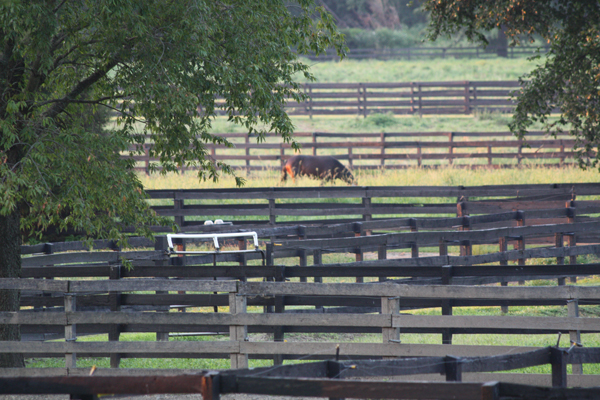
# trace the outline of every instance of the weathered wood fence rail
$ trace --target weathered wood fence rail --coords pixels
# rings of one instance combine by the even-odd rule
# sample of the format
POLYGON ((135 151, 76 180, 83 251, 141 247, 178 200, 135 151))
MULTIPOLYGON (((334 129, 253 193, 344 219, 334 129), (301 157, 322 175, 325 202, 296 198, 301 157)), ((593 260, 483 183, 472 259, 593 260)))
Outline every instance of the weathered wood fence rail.
MULTIPOLYGON (((306 154, 319 155, 332 155, 341 160, 347 160, 350 167, 356 169, 396 168, 445 165, 500 168, 522 165, 525 160, 540 165, 572 165, 575 154, 573 150, 574 140, 567 137, 553 139, 545 137, 544 132, 530 132, 526 141, 516 140, 510 132, 425 132, 403 133, 311 133, 299 132, 294 134, 306 154), (303 138, 312 138, 304 142, 303 138)), ((235 144, 234 149, 223 146, 207 145, 213 159, 219 161, 224 161, 236 168, 252 170, 274 169, 281 168, 288 157, 294 154, 290 144, 281 142, 257 143, 246 134, 233 133, 215 134, 227 138, 235 144)), ((149 172, 150 163, 156 163, 158 159, 149 155, 153 144, 149 143, 143 147, 144 154, 132 156, 138 163, 137 169, 149 172)))
MULTIPOLYGON (((537 220, 554 218, 554 222, 567 222, 567 218, 584 222, 586 215, 599 213, 598 203, 589 196, 600 196, 600 184, 595 183, 573 184, 476 186, 472 187, 454 186, 414 186, 398 187, 394 186, 346 187, 293 187, 180 190, 148 190, 155 211, 164 216, 172 217, 183 232, 228 229, 232 227, 202 226, 205 220, 219 218, 237 225, 246 225, 255 228, 285 224, 328 224, 383 219, 420 216, 444 217, 496 213, 519 210, 527 212, 530 225, 537 220)), ((435 229, 435 221, 423 229, 435 229)), ((364 229, 378 229, 376 225, 364 229)), ((379 229, 389 229, 389 225, 379 229)))
POLYGON ((117 376, 111 371, 99 370, 95 376, 84 376, 76 369, 69 369, 69 376, 37 375, 29 374, 22 376, 0 378, 0 394, 70 394, 70 398, 85 400, 97 398, 97 393, 129 394, 200 393, 204 400, 218 400, 222 394, 237 393, 288 396, 332 396, 350 398, 431 399, 458 400, 537 399, 558 398, 566 400, 597 398, 600 394, 599 388, 566 388, 574 385, 572 377, 568 377, 566 367, 569 362, 596 363, 600 360, 598 348, 582 349, 549 347, 523 353, 485 357, 416 357, 400 360, 366 361, 354 360, 340 362, 332 360, 268 368, 241 369, 232 371, 210 371, 168 372, 153 370, 151 374, 143 374, 138 371, 122 371, 117 376), (539 365, 550 365, 552 370, 551 388, 488 381, 500 374, 489 374, 488 371, 502 371, 539 365), (411 378, 417 374, 428 377, 430 382, 398 382, 398 378, 411 378), (447 383, 431 382, 436 378, 434 374, 443 375, 447 383), (469 381, 486 383, 462 383, 463 373, 469 381), (372 380, 373 377, 386 377, 386 380, 372 380), (357 380, 369 376, 369 381, 357 380), (390 381, 389 376, 394 376, 396 381, 390 381))
MULTIPOLYGON (((596 318, 584 318, 570 312, 568 317, 544 317, 417 315, 399 314, 400 306, 405 299, 434 299, 446 301, 484 300, 503 301, 515 299, 538 301, 543 300, 560 301, 575 313, 578 302, 599 302, 600 294, 596 287, 565 286, 561 287, 487 287, 433 285, 423 286, 400 285, 389 283, 372 284, 255 282, 141 279, 93 281, 12 279, 0 279, 0 289, 34 290, 52 294, 63 299, 64 308, 55 312, 0 312, 0 323, 64 329, 66 342, 0 342, 0 353, 22 353, 27 357, 66 357, 66 368, 75 368, 77 357, 146 358, 175 357, 196 358, 223 357, 229 355, 233 368, 246 367, 248 358, 281 356, 295 358, 330 358, 336 355, 336 343, 276 342, 254 342, 248 340, 248 332, 254 327, 270 333, 279 327, 296 328, 317 332, 324 328, 366 328, 382 334, 382 343, 339 343, 339 354, 347 358, 400 357, 422 355, 442 357, 450 353, 458 357, 489 356, 535 350, 529 347, 400 344, 401 333, 412 329, 431 330, 458 329, 464 332, 501 332, 522 333, 525 326, 527 332, 568 332, 575 334, 600 331, 600 321, 596 318), (78 311, 77 298, 92 293, 112 294, 150 291, 167 291, 220 292, 228 295, 229 313, 189 312, 185 313, 127 312, 120 311, 100 312, 78 311), (247 299, 259 296, 346 296, 374 298, 381 302, 381 314, 321 314, 247 313, 247 299), (195 332, 218 328, 229 333, 230 341, 174 342, 117 342, 118 336, 111 342, 76 342, 79 329, 91 325, 124 327, 130 331, 155 331, 195 332)), ((596 384, 597 376, 582 375, 575 378, 589 387, 596 384)), ((569 358, 567 352, 562 362, 582 363, 582 358, 569 358)))

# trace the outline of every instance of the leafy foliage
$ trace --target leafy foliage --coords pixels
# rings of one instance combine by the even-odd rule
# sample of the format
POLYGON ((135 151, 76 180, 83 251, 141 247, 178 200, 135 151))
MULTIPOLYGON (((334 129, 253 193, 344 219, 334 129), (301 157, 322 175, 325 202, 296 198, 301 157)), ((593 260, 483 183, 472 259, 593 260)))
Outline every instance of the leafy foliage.
POLYGON ((0 6, 0 217, 19 211, 24 230, 39 230, 54 224, 63 229, 73 227, 95 237, 123 238, 119 228, 123 225, 136 227, 139 233, 150 234, 149 226, 167 222, 155 216, 147 206, 141 184, 133 171, 133 162, 120 159, 120 153, 129 152, 133 146, 151 142, 150 154, 161 159, 152 169, 164 173, 176 170, 178 166, 199 167, 199 179, 217 179, 222 174, 234 174, 229 166, 212 160, 207 153, 206 142, 231 146, 227 139, 208 133, 213 118, 220 110, 261 140, 267 130, 278 133, 287 142, 292 142, 293 125, 282 107, 287 98, 304 99, 293 76, 298 73, 311 80, 308 66, 300 62, 292 47, 302 54, 309 51, 319 53, 333 45, 342 57, 346 47, 329 14, 309 0, 299 0, 290 5, 281 1, 233 1, 180 0, 172 2, 139 0, 27 1, 5 0, 0 6), (94 119, 103 107, 119 114, 111 132, 94 129, 94 119))
POLYGON ((470 39, 487 43, 483 32, 502 25, 514 46, 525 40, 533 41, 535 35, 540 35, 549 46, 546 62, 522 78, 522 90, 517 96, 518 104, 510 126, 517 136, 523 137, 534 122, 543 122, 548 132, 555 133, 570 130, 577 140, 580 167, 599 166, 598 146, 600 137, 600 3, 586 0, 554 1, 501 0, 495 1, 425 0, 424 8, 431 13, 430 38, 434 39, 441 35, 455 33, 462 29, 470 39), (561 112, 558 119, 552 119, 551 114, 557 109, 561 112))

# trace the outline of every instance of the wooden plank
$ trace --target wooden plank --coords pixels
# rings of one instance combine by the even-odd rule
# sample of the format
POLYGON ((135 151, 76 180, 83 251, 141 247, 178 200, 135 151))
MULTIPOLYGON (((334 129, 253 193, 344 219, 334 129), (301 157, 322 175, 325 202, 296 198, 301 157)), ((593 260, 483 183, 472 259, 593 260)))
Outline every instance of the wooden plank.
MULTIPOLYGON (((392 327, 392 320, 391 315, 361 315, 359 319, 354 314, 318 315, 271 314, 231 314, 209 313, 150 313, 102 312, 76 312, 67 314, 67 323, 72 324, 141 324, 158 325, 162 324, 183 325, 192 325, 196 324, 209 325, 232 325, 291 326, 357 326, 392 327)), ((12 318, 8 323, 14 323, 12 318)), ((0 313, 1 317, 5 313, 0 313)))
POLYGON ((336 379, 299 378, 293 379, 246 377, 237 377, 235 393, 247 393, 269 395, 282 395, 321 397, 365 398, 412 399, 429 399, 434 398, 442 400, 460 398, 466 400, 479 400, 481 396, 481 384, 471 383, 432 383, 425 385, 421 383, 376 381, 376 382, 347 381, 336 379))
POLYGON ((536 387, 531 387, 523 385, 507 383, 500 383, 500 396, 507 398, 522 398, 534 400, 539 400, 552 398, 555 399, 588 399, 597 398, 599 394, 598 388, 564 388, 554 387, 550 388, 536 387))
POLYGON ((381 297, 385 296, 394 297, 398 296, 414 298, 459 299, 467 299, 471 298, 484 299, 562 299, 566 300, 574 298, 583 299, 600 299, 600 291, 593 287, 566 286, 560 287, 549 286, 539 287, 493 287, 430 285, 424 286, 402 285, 391 283, 364 283, 360 284, 344 283, 330 283, 326 284, 316 283, 282 282, 246 282, 239 285, 239 294, 250 295, 321 295, 344 296, 372 296, 381 297))
POLYGON ((16 278, 0 278, 0 289, 9 289, 32 290, 37 291, 60 292, 68 292, 69 285, 69 281, 47 280, 39 280, 16 278))
POLYGON ((43 377, 20 377, 0 378, 0 394, 41 394, 46 395, 53 394, 94 395, 99 393, 132 394, 179 393, 201 393, 206 383, 202 378, 202 372, 197 374, 170 376, 69 376, 43 377))
POLYGON ((197 341, 193 342, 181 341, 160 342, 156 341, 152 342, 133 342, 122 341, 118 342, 0 342, 0 353, 42 353, 63 355, 68 352, 93 354, 100 353, 129 353, 133 354, 144 353, 149 353, 159 355, 166 355, 177 352, 178 353, 202 354, 239 352, 240 347, 239 342, 233 341, 197 341))
POLYGON ((574 329, 591 332, 595 332, 600 331, 600 322, 595 318, 546 317, 478 316, 433 316, 403 315, 393 316, 393 321, 394 327, 405 328, 425 327, 430 328, 452 328, 475 329, 501 329, 505 330, 526 328, 532 330, 547 330, 566 331, 574 329))
POLYGON ((209 281, 187 280, 167 280, 145 279, 124 279, 122 280, 88 281, 70 281, 69 291, 74 292, 103 291, 146 291, 150 290, 167 291, 197 291, 204 292, 208 291, 213 292, 233 292, 237 291, 236 282, 230 281, 209 281))
POLYGON ((346 361, 342 361, 342 372, 339 377, 342 378, 376 376, 398 376, 418 374, 445 374, 444 357, 422 357, 420 358, 411 358, 377 361, 364 361, 360 360, 346 361))
MULTIPOLYGON (((500 355, 509 353, 513 354, 530 351, 539 350, 538 347, 465 345, 419 344, 404 343, 400 344, 365 343, 339 343, 340 349, 340 356, 345 357, 360 356, 381 357, 385 356, 402 357, 443 357, 450 354, 460 357, 474 357, 500 355)), ((333 342, 244 342, 240 344, 240 352, 251 354, 280 354, 299 355, 316 354, 333 357, 335 356, 337 343, 333 342)))
MULTIPOLYGON (((67 319, 65 313, 45 313, 23 312, 0 312, 0 324, 19 325, 67 325, 67 319)), ((1 343, 14 343, 14 342, 0 342, 1 343)))

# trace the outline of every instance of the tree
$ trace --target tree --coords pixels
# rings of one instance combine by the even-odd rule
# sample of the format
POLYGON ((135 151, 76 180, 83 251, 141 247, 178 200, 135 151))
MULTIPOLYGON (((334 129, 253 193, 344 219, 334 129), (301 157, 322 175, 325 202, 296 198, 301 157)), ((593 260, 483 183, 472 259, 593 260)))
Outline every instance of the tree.
MULTIPOLYGON (((20 228, 42 230, 51 225, 74 228, 90 236, 126 240, 119 227, 132 225, 139 234, 150 234, 149 226, 165 222, 153 214, 146 203, 142 186, 133 169, 133 161, 121 158, 120 154, 134 145, 144 143, 147 134, 154 144, 150 154, 161 159, 153 170, 175 171, 178 166, 199 167, 199 179, 217 179, 222 173, 231 174, 230 166, 211 160, 206 151, 205 143, 229 144, 226 139, 209 133, 212 120, 221 108, 231 121, 244 126, 261 141, 266 131, 276 132, 293 145, 293 126, 284 109, 286 98, 302 100, 303 95, 295 81, 297 74, 312 78, 307 66, 300 62, 296 53, 319 52, 332 45, 342 57, 346 47, 329 14, 308 0, 294 2, 250 0, 177 0, 168 2, 160 0, 1 0, 0 5, 0 235, 0 277, 17 277, 20 273, 20 228), (108 133, 86 128, 92 125, 90 109, 106 107, 119 113, 116 126, 108 133)), ((0 294, 0 311, 19 310, 19 293, 3 290, 0 294)), ((0 340, 19 340, 18 329, 0 326, 0 340)), ((0 357, 0 366, 21 366, 23 359, 0 357)))
POLYGON ((509 128, 522 139, 534 122, 541 122, 549 133, 555 134, 567 130, 575 137, 578 163, 582 167, 598 167, 600 158, 597 151, 600 140, 600 18, 600 3, 596 1, 579 0, 561 1, 503 0, 494 1, 475 0, 424 0, 424 8, 431 13, 430 38, 434 39, 443 34, 452 34, 464 29, 468 38, 487 44, 484 32, 504 25, 506 34, 514 45, 541 37, 548 46, 546 61, 521 79, 522 87, 516 98, 517 105, 509 128), (560 112, 559 118, 550 118, 557 108, 560 112))

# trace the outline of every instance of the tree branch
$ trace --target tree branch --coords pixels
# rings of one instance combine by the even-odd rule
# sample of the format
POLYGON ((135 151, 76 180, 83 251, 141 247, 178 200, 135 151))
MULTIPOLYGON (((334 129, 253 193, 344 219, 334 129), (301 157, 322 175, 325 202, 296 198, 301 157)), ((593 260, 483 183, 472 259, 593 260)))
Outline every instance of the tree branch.
POLYGON ((114 67, 118 64, 118 60, 114 59, 109 61, 103 69, 98 70, 85 79, 78 83, 71 92, 61 99, 57 100, 54 105, 44 115, 45 118, 54 118, 62 112, 64 111, 67 105, 75 101, 77 97, 86 91, 90 87, 101 79, 114 67))

